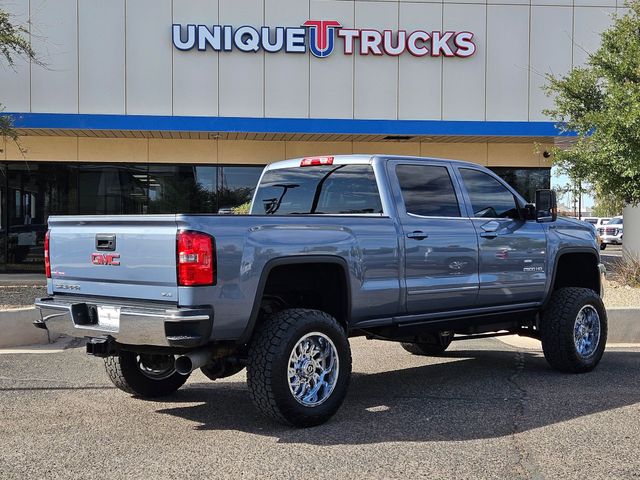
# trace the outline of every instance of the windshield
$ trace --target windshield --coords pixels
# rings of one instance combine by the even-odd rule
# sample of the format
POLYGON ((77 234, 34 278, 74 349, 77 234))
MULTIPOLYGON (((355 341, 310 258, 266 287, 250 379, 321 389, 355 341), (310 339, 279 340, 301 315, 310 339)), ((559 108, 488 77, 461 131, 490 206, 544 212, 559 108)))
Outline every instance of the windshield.
POLYGON ((255 196, 251 214, 274 215, 313 214, 382 214, 382 207, 373 169, 370 165, 328 165, 269 170, 264 174, 255 196))
POLYGON ((623 219, 621 218, 615 218, 611 220, 606 224, 609 225, 614 225, 623 224, 623 219))

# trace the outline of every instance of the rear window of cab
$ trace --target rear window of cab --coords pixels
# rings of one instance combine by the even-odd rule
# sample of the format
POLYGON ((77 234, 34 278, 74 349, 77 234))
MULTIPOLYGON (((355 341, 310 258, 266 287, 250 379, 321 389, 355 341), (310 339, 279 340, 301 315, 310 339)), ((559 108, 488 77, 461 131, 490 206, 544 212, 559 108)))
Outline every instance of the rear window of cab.
POLYGON ((282 169, 267 170, 263 176, 255 195, 251 213, 259 215, 329 214, 382 214, 382 206, 373 168, 369 165, 344 164, 342 165, 322 165, 282 169))

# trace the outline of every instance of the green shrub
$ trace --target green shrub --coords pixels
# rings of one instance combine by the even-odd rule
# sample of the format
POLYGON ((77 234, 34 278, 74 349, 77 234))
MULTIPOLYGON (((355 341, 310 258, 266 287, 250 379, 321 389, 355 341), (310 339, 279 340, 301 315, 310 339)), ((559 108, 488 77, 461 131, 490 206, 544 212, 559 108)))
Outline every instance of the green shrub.
POLYGON ((239 206, 233 208, 233 213, 237 215, 246 215, 250 213, 250 210, 251 202, 247 202, 239 206))

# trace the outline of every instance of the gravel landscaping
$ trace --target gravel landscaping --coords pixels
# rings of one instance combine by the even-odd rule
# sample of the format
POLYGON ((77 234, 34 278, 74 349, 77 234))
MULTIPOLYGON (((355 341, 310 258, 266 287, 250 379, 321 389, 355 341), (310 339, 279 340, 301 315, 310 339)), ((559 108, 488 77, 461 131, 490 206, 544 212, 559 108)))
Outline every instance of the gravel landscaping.
POLYGON ((14 308, 22 308, 33 305, 35 298, 46 296, 46 287, 42 286, 0 286, 0 310, 4 310, 14 308))
POLYGON ((623 285, 613 280, 605 279, 604 287, 605 289, 604 302, 607 307, 640 307, 640 288, 634 288, 623 285))

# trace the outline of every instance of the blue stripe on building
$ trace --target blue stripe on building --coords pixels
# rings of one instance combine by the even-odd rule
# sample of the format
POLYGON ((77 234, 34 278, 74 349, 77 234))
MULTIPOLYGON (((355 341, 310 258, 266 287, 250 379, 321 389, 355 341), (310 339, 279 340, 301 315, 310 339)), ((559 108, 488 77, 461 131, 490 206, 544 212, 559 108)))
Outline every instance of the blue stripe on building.
POLYGON ((561 131, 554 122, 490 121, 406 120, 325 119, 297 118, 262 118, 228 117, 130 115, 34 113, 33 113, 9 113, 13 120, 15 127, 27 129, 67 129, 145 131, 226 132, 309 134, 385 135, 432 136, 485 136, 508 137, 542 137, 571 136, 573 134, 561 131))

